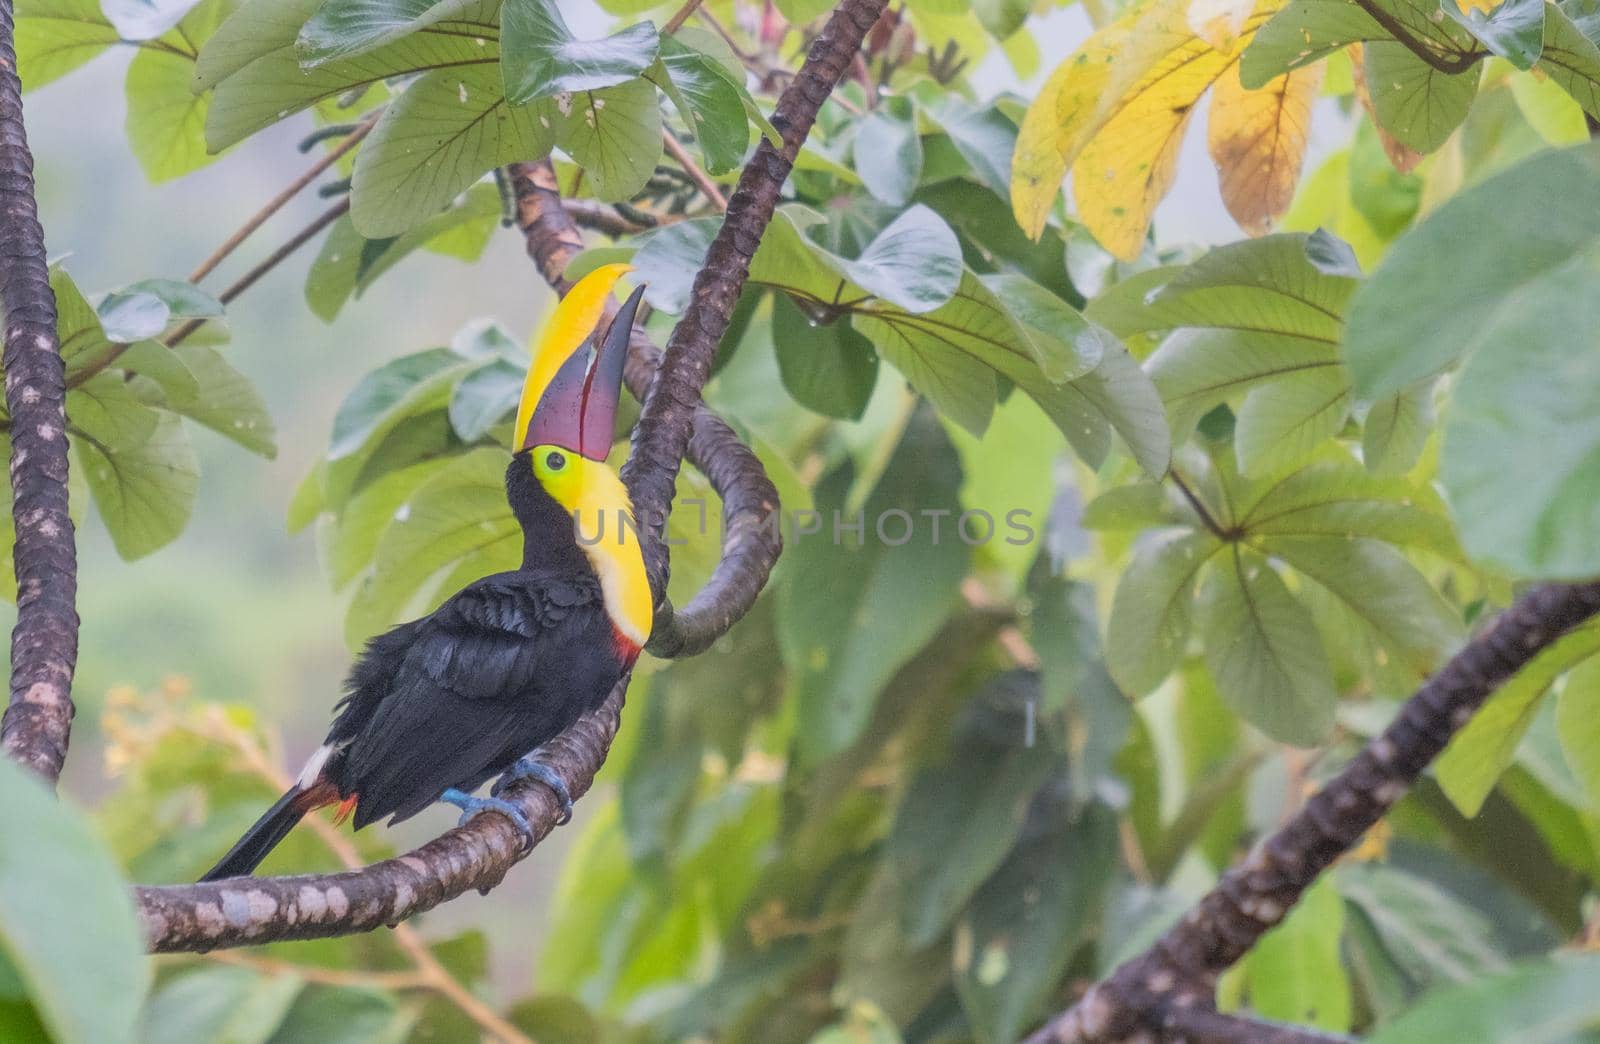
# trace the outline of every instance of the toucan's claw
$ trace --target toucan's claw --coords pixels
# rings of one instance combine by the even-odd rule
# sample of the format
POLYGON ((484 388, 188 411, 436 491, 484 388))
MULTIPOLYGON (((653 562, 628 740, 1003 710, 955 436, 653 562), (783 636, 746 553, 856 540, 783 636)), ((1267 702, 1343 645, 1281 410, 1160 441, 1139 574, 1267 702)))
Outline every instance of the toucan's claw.
POLYGON ((457 806, 463 813, 458 824, 465 825, 477 815, 490 811, 497 812, 509 818, 523 835, 524 849, 531 849, 537 840, 531 824, 519 806, 513 802, 496 797, 478 798, 456 788, 448 788, 441 794, 439 801, 457 806))
POLYGON ((533 779, 543 784, 553 792, 561 808, 561 814, 556 825, 563 825, 570 821, 573 809, 573 800, 563 779, 552 769, 542 761, 537 750, 517 760, 492 786, 491 791, 496 796, 512 783, 525 779, 533 779))

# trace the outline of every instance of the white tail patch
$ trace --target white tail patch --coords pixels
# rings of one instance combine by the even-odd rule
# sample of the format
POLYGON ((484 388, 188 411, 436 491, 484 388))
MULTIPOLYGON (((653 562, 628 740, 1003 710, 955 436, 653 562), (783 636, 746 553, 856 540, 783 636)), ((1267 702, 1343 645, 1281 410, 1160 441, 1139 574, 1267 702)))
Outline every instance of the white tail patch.
POLYGON ((310 757, 303 768, 296 781, 296 785, 302 789, 309 788, 316 783, 329 758, 333 755, 338 748, 331 744, 323 744, 310 757))

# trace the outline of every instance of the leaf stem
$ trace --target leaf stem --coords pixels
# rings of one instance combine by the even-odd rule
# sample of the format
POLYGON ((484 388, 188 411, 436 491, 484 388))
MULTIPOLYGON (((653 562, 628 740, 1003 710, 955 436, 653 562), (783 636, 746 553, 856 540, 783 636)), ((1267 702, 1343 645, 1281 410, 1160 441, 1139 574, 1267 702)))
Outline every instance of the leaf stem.
POLYGON ((1466 52, 1456 52, 1456 57, 1450 58, 1441 54, 1415 35, 1396 18, 1373 0, 1355 0, 1356 4, 1397 41, 1430 66, 1440 72, 1451 75, 1463 73, 1479 61, 1488 52, 1476 49, 1466 52))
POLYGON ((198 283, 211 273, 249 237, 293 198, 356 146, 370 133, 379 115, 376 111, 347 133, 344 139, 259 209, 194 269, 187 278, 190 283, 198 283))
POLYGON ((718 212, 727 212, 727 202, 718 186, 703 169, 698 166, 685 148, 670 131, 663 130, 663 142, 667 152, 677 161, 702 194, 706 196, 718 212))
POLYGON ((677 32, 694 12, 701 7, 702 0, 686 0, 683 4, 669 19, 660 31, 662 36, 669 36, 677 32))
POLYGON ((1176 468, 1169 468, 1168 475, 1198 516, 1204 526, 1220 540, 1229 541, 1234 535, 1220 524, 1204 503, 1197 495, 1176 468))

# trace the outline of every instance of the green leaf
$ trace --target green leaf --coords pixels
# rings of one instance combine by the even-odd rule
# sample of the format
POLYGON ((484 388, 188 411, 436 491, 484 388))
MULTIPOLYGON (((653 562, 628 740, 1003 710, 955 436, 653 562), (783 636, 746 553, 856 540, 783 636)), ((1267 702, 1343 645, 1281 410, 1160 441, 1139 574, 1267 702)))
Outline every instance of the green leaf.
POLYGON ((202 47, 195 65, 193 88, 196 93, 212 88, 256 59, 276 50, 293 47, 298 32, 320 5, 323 0, 246 0, 226 18, 202 47))
POLYGON ((1454 75, 1440 72, 1397 41, 1375 41, 1364 46, 1365 73, 1378 123, 1404 145, 1420 153, 1430 153, 1441 147, 1465 118, 1477 93, 1480 70, 1477 65, 1463 73, 1454 75))
MULTIPOLYGON (((460 456, 417 489, 378 539, 371 573, 357 589, 346 619, 346 640, 352 646, 395 623, 431 578, 441 571, 474 554, 474 577, 515 567, 521 556, 522 533, 505 500, 504 475, 508 457, 504 450, 485 448, 460 456)), ((435 591, 429 611, 461 586, 446 584, 450 590, 435 591)))
POLYGON ((211 97, 190 91, 195 65, 188 57, 154 49, 140 49, 129 65, 126 84, 128 103, 126 130, 128 141, 148 180, 157 183, 171 180, 203 167, 219 157, 208 151, 204 130, 211 97))
POLYGON ((0 802, 6 809, 8 828, 0 838, 0 942, 36 1013, 56 1041, 69 1042, 132 1042, 138 1013, 150 980, 150 965, 122 874, 91 823, 69 802, 59 801, 26 771, 7 759, 0 763, 0 802))
POLYGON ((106 372, 97 375, 67 392, 67 413, 74 429, 103 444, 121 447, 135 445, 147 439, 156 429, 160 419, 157 411, 149 408, 118 373, 106 372))
POLYGON ((1434 424, 1433 391, 1431 385, 1420 385, 1387 396, 1372 406, 1365 419, 1362 436, 1363 459, 1368 470, 1376 474, 1399 474, 1410 470, 1420 457, 1434 424))
POLYGON ((129 346, 117 360, 118 367, 128 374, 139 392, 139 399, 153 405, 163 405, 167 396, 183 398, 196 396, 200 389, 199 381, 180 355, 159 341, 143 340, 129 346))
POLYGON ((373 437, 405 416, 419 411, 420 398, 437 393, 444 381, 452 381, 468 363, 444 347, 398 358, 368 374, 345 399, 336 414, 327 457, 331 462, 346 457, 371 444, 373 437))
POLYGON ((1230 561, 1211 570, 1199 596, 1200 626, 1205 659, 1219 692, 1244 718, 1275 739, 1300 746, 1314 746, 1324 741, 1333 726, 1337 697, 1326 655, 1309 611, 1292 596, 1274 570, 1260 557, 1235 547, 1230 561))
POLYGON ((1520 965, 1493 978, 1432 991, 1412 1009, 1387 1024, 1368 1039, 1374 1044, 1452 1044, 1464 1040, 1515 1042, 1519 1044, 1553 1044, 1590 1039, 1600 1025, 1600 992, 1594 989, 1595 976, 1600 973, 1600 955, 1570 954, 1520 965))
POLYGON ((1298 573, 1323 587, 1372 628, 1381 643, 1419 680, 1430 674, 1461 641, 1463 628, 1459 614, 1398 551, 1370 538, 1302 537, 1269 537, 1260 543, 1261 549, 1283 560, 1298 573))
POLYGON ((1390 867, 1369 863, 1341 866, 1336 880, 1354 915, 1351 919, 1363 918, 1372 926, 1390 958, 1414 980, 1423 983, 1440 981, 1473 982, 1506 966, 1493 941, 1494 925, 1478 910, 1461 902, 1438 884, 1390 867))
POLYGON ((1342 332, 1344 312, 1359 283, 1352 277, 1330 273, 1313 255, 1324 247, 1304 233, 1273 235, 1219 247, 1172 275, 1166 268, 1144 273, 1118 284, 1119 297, 1132 298, 1116 310, 1115 318, 1090 315, 1119 335, 1183 327, 1211 327, 1282 335, 1336 345, 1342 332))
POLYGON ((1454 560, 1461 556, 1450 523, 1442 514, 1442 505, 1426 486, 1415 486, 1402 479, 1375 476, 1347 461, 1326 461, 1313 464, 1272 484, 1252 502, 1241 507, 1240 526, 1253 536, 1288 535, 1292 536, 1369 537, 1392 544, 1420 548, 1454 560))
POLYGON ((1440 475, 1469 554, 1521 576, 1585 579, 1600 570, 1600 549, 1585 537, 1589 527, 1600 523, 1600 420, 1590 408, 1600 392, 1600 359, 1571 333, 1600 318, 1600 310, 1589 293, 1600 251, 1592 251, 1524 286, 1485 324, 1483 346, 1467 363, 1456 384, 1444 424, 1440 475))
POLYGON ((98 511, 119 554, 128 561, 146 555, 175 539, 183 530, 192 511, 198 484, 198 464, 178 417, 161 412, 155 429, 145 440, 136 444, 106 444, 86 435, 73 443, 98 511))
POLYGON ((1493 11, 1486 13, 1476 7, 1465 12, 1457 5, 1441 4, 1441 9, 1488 48, 1489 52, 1504 58, 1519 70, 1529 70, 1539 61, 1544 39, 1545 0, 1504 0, 1493 11))
POLYGON ((181 388, 167 387, 164 406, 198 422, 269 460, 276 457, 275 427, 264 401, 252 382, 215 349, 204 345, 182 344, 171 350, 194 377, 197 387, 193 394, 183 394, 181 388))
MULTIPOLYGON (((935 544, 928 519, 912 516, 912 538, 901 544, 906 526, 896 512, 945 510, 951 520, 959 516, 960 465, 956 453, 932 419, 923 412, 913 417, 884 474, 862 511, 865 532, 858 538, 845 531, 836 546, 829 530, 794 540, 789 569, 809 582, 783 585, 779 592, 779 634, 785 661, 793 672, 799 718, 796 741, 801 759, 811 765, 851 745, 867 724, 879 692, 896 670, 934 637, 952 606, 969 557, 967 547, 947 533, 935 544)), ((817 503, 826 518, 832 508, 845 513, 842 487, 818 492, 817 503)))
MULTIPOLYGON (((1557 3, 1544 8, 1543 40, 1541 57, 1537 67, 1572 98, 1590 115, 1600 116, 1600 49, 1575 22, 1580 5, 1570 4, 1571 12, 1557 3)), ((1518 92, 1519 79, 1512 83, 1520 104, 1527 95, 1526 88, 1518 92)))
POLYGON ((107 19, 115 28, 122 39, 133 41, 151 40, 161 36, 178 25, 199 0, 101 0, 101 6, 107 19))
POLYGON ((1464 815, 1475 816, 1503 773, 1511 764, 1519 743, 1530 726, 1546 692, 1560 675, 1600 651, 1600 628, 1589 626, 1568 634, 1544 650, 1490 696, 1488 700, 1453 740, 1433 767, 1440 786, 1464 815))
POLYGON ((777 0, 777 7, 787 21, 795 25, 805 25, 831 10, 833 6, 830 0, 777 0))
POLYGON ((928 207, 918 204, 909 208, 873 238, 857 260, 841 262, 842 272, 862 289, 913 314, 928 312, 948 302, 960 285, 963 268, 960 246, 954 233, 944 221, 928 207))
POLYGON ((640 21, 602 40, 580 40, 574 37, 553 0, 504 0, 502 11, 502 69, 507 97, 518 104, 567 92, 579 92, 618 85, 641 76, 655 62, 660 44, 654 24, 640 21))
POLYGON ((1085 319, 1082 314, 1055 295, 1022 275, 999 273, 980 277, 985 287, 1005 303, 1045 377, 1056 384, 1079 377, 1094 369, 1108 351, 1117 351, 1122 347, 1113 335, 1085 319))
MULTIPOLYGON (((472 0, 326 0, 299 32, 297 44, 300 56, 307 66, 313 68, 333 60, 361 54, 440 22, 448 20, 459 31, 478 17, 471 13, 478 5, 472 0)), ((494 24, 487 21, 481 28, 492 31, 494 24)))
POLYGON ((659 64, 647 76, 668 94, 700 148, 708 172, 716 176, 740 166, 749 145, 748 97, 741 80, 736 80, 716 58, 670 37, 661 40, 659 64))
POLYGON ((1600 657, 1591 657, 1572 668, 1560 693, 1556 709, 1556 726, 1561 749, 1568 766, 1583 785, 1591 809, 1600 806, 1600 657))
POLYGON ((1150 692, 1181 662, 1188 643, 1196 577, 1200 569, 1223 545, 1210 533, 1170 529, 1151 534, 1136 546, 1134 556, 1119 581, 1107 625, 1106 654, 1108 667, 1122 688, 1137 696, 1150 692))
POLYGON ((957 927, 953 957, 955 988, 978 1041, 987 1044, 1016 1041, 1041 1017, 1072 955, 1094 931, 1115 874, 1117 846, 1115 817, 1101 805, 1091 804, 1070 826, 1064 823, 1048 835, 1023 840, 973 898, 957 927))
MULTIPOLYGON (((937 942, 979 886, 992 874, 1015 844, 1031 799, 1055 764, 1055 755, 1043 744, 1026 745, 1019 706, 1014 720, 1015 732, 994 737, 979 735, 978 715, 969 715, 964 734, 957 735, 949 761, 923 770, 912 779, 889 832, 885 861, 896 883, 897 905, 906 941, 918 948, 937 942)), ((1001 676, 992 686, 1002 695, 1011 695, 1012 685, 1036 685, 1036 681, 1014 674, 1001 676)))
POLYGON ((225 1041, 229 1044, 268 1044, 306 984, 294 974, 263 976, 244 968, 206 967, 165 982, 152 999, 141 1020, 141 1038, 147 1040, 192 1040, 225 1041))
POLYGON ((779 371, 785 387, 798 403, 823 415, 852 420, 861 418, 878 380, 878 357, 870 344, 843 319, 819 325, 806 317, 783 293, 773 296, 772 335, 779 371))
POLYGON ((1008 195, 1011 175, 1011 158, 1015 150, 1018 128, 996 105, 981 109, 969 105, 953 95, 946 98, 932 115, 948 136, 951 143, 966 161, 975 181, 997 194, 1008 195))
POLYGON ((1283 73, 1315 62, 1352 43, 1392 39, 1391 35, 1365 10, 1352 0, 1292 0, 1255 33, 1240 59, 1240 80, 1245 89, 1256 90, 1283 73))
POLYGON ((1331 881, 1325 879, 1308 890, 1282 923, 1264 935, 1241 963, 1252 1010, 1264 1018, 1340 1032, 1350 1029, 1352 1014, 1352 988, 1341 957, 1340 943, 1344 925, 1344 902, 1331 881))
MULTIPOLYGON (((218 83, 205 121, 207 145, 215 152, 318 102, 341 95, 360 87, 417 72, 472 67, 496 68, 499 59, 494 20, 499 0, 476 0, 452 20, 464 26, 483 27, 484 37, 438 26, 425 27, 368 53, 304 69, 292 40, 253 59, 218 83)), ((441 7, 454 5, 455 0, 445 0, 441 7)), ((496 76, 495 94, 500 94, 496 76)))
POLYGON ((416 1015, 402 1009, 390 994, 367 988, 336 988, 313 986, 301 992, 272 1037, 271 1044, 290 1044, 313 1041, 319 1044, 373 1044, 400 1041, 411 1027, 416 1015))
POLYGON ((549 124, 555 114, 553 102, 521 106, 507 104, 492 66, 431 71, 412 84, 390 105, 357 156, 352 183, 351 217, 357 231, 370 239, 399 235, 437 213, 490 169, 515 160, 539 156, 548 150, 553 139, 549 124))
POLYGON ((1254 388, 1247 394, 1236 418, 1235 447, 1241 472, 1249 476, 1269 475, 1306 461, 1322 442, 1340 432, 1350 412, 1349 380, 1340 367, 1322 367, 1299 372, 1254 388))
POLYGON ((1359 396, 1374 401, 1444 369, 1483 345, 1496 344, 1515 324, 1536 322, 1524 298, 1548 279, 1572 279, 1587 266, 1600 239, 1600 147, 1588 146, 1542 153, 1453 197, 1395 245, 1353 303, 1344 352, 1359 396), (1493 253, 1459 250, 1459 245, 1483 234, 1486 229, 1505 229, 1493 253))
POLYGON ((64 269, 57 267, 50 272, 51 289, 56 301, 57 315, 57 333, 61 353, 69 380, 106 357, 113 348, 112 342, 106 337, 98 315, 64 269))
POLYGON ((106 51, 120 40, 120 35, 104 16, 97 0, 19 0, 15 5, 15 45, 18 73, 26 90, 34 90, 75 70, 106 51))
MULTIPOLYGON (((1170 336, 1148 360, 1145 367, 1167 407, 1174 432, 1186 434, 1211 409, 1247 391, 1265 390, 1265 384, 1286 379, 1305 380, 1310 374, 1322 379, 1301 393, 1292 390, 1286 397, 1295 410, 1257 407, 1280 429, 1288 430, 1298 413, 1323 405, 1322 425, 1312 423, 1305 435, 1312 436, 1328 431, 1327 419, 1337 412, 1341 424, 1347 403, 1339 398, 1330 408, 1317 400, 1324 391, 1343 381, 1335 345, 1269 333, 1216 329, 1184 329, 1170 336)), ((1255 441, 1238 449, 1241 461, 1266 453, 1270 460, 1272 447, 1255 441)), ((1257 417, 1251 423, 1261 427, 1263 418, 1257 417)), ((1264 425, 1269 433, 1274 425, 1264 425)))
POLYGON ((129 343, 156 336, 165 330, 175 318, 221 318, 225 310, 220 301, 188 282, 166 279, 149 279, 130 284, 103 297, 95 308, 104 333, 114 341, 129 343))
POLYGON ((467 375, 457 386, 450 401, 448 413, 452 426, 463 442, 472 443, 484 437, 492 427, 516 409, 527 374, 526 368, 497 359, 467 375))
POLYGON ((902 106, 874 109, 857 127, 853 152, 854 168, 862 182, 873 196, 891 205, 900 206, 908 202, 921 176, 923 161, 923 147, 909 103, 901 98, 902 106))
POLYGON ((642 189, 653 172, 662 150, 660 113, 655 86, 640 78, 611 87, 574 94, 564 102, 556 125, 556 143, 583 167, 595 196, 606 201, 626 200, 642 189))

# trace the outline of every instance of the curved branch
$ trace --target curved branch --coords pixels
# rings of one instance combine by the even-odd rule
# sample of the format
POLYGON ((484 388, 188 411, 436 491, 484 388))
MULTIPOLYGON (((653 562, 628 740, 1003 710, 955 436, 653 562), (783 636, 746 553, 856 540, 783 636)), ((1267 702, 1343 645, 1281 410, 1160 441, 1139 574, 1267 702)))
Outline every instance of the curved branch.
MULTIPOLYGON (((532 850, 522 849, 520 833, 506 816, 481 815, 404 855, 345 873, 233 879, 202 884, 135 887, 138 912, 151 952, 201 952, 224 947, 348 935, 398 923, 473 889, 485 892, 499 884, 508 870, 532 850)), ((616 732, 629 678, 625 676, 601 707, 587 715, 545 747, 546 763, 562 777, 575 799, 588 791, 616 732)), ((518 802, 540 842, 556 827, 561 812, 552 792, 542 785, 517 783, 500 794, 518 802)))
POLYGON ((65 762, 73 712, 71 685, 77 656, 76 561, 74 529, 68 509, 64 366, 57 337, 57 315, 34 192, 33 165, 26 134, 14 46, 13 8, 10 0, 0 0, 0 308, 5 314, 4 357, 6 407, 10 414, 12 507, 15 530, 14 558, 18 618, 12 635, 10 701, 0 726, 0 743, 8 754, 54 784, 65 762))
POLYGON ((818 112, 857 55, 865 35, 885 9, 887 0, 843 0, 832 14, 796 76, 783 93, 771 121, 782 137, 782 150, 763 137, 729 201, 725 218, 694 281, 689 303, 669 339, 634 433, 633 451, 622 473, 644 532, 646 563, 658 605, 662 603, 670 570, 663 537, 681 461, 689 445, 695 414, 719 343, 727 328, 762 236, 773 215, 783 185, 818 112))
POLYGON ((1279 923, 1321 872, 1351 848, 1395 804, 1491 694, 1551 643, 1600 612, 1600 583, 1538 586, 1523 596, 1469 642, 1407 701, 1393 722, 1307 803, 1287 824, 1221 877, 1220 883, 1152 946, 1091 987, 1077 1004, 1030 1037, 1027 1044, 1116 1041, 1164 1030, 1173 1010, 1205 1010, 1212 1002, 1217 977, 1245 954, 1267 930, 1279 923))
MULTIPOLYGON (((486 813, 407 854, 349 873, 239 879, 200 884, 136 887, 135 898, 150 948, 155 952, 197 951, 280 940, 341 936, 399 922, 472 889, 489 891, 527 851, 515 826, 502 815, 486 813)), ((741 179, 740 194, 769 199, 754 235, 759 236, 800 139, 885 0, 844 0, 823 35, 833 43, 814 47, 786 100, 803 130, 785 129, 789 162, 765 145, 741 179), (763 188, 761 181, 774 174, 777 182, 763 188)), ((617 728, 629 678, 625 676, 601 706, 544 747, 546 763, 562 777, 574 798, 588 792, 617 728)), ((726 436, 694 440, 713 482, 727 482, 726 498, 738 502, 760 485, 752 480, 762 472, 737 461, 738 450, 747 453, 728 430, 726 436), (740 482, 752 483, 752 491, 742 491, 740 482)), ((520 803, 538 842, 550 833, 560 812, 551 790, 539 784, 514 784, 500 795, 520 803)), ((682 433, 665 485, 669 499, 682 454, 686 453, 708 362, 698 379, 678 373, 670 378, 674 401, 683 400, 682 433)), ((729 301, 737 297, 754 243, 749 243, 736 270, 721 269, 738 284, 729 291, 701 271, 696 290, 729 301)), ((658 439, 646 441, 636 435, 634 457, 648 444, 652 462, 632 469, 647 479, 668 455, 658 439)), ((728 589, 765 579, 765 571, 733 570, 728 589)), ((630 367, 632 386, 648 382, 646 355, 641 351, 630 367)), ((731 220, 738 193, 727 225, 748 231, 753 217, 731 220)), ((726 327, 725 312, 710 347, 726 327)), ((700 329, 710 331, 716 323, 702 320, 700 329)), ((674 357, 670 344, 663 365, 674 357)), ((672 437, 670 412, 665 437, 672 437)))
MULTIPOLYGON (((748 611, 763 587, 781 551, 778 494, 757 457, 703 401, 696 401, 686 458, 705 474, 723 502, 723 545, 719 563, 704 588, 681 610, 674 611, 663 599, 648 648, 653 655, 665 657, 691 656, 706 649, 748 611)), ((570 285, 564 271, 584 245, 567 202, 560 196, 555 172, 548 160, 512 165, 508 172, 527 249, 546 281, 560 293, 570 285)), ((635 329, 625 376, 630 391, 643 402, 662 353, 641 328, 635 329)))

